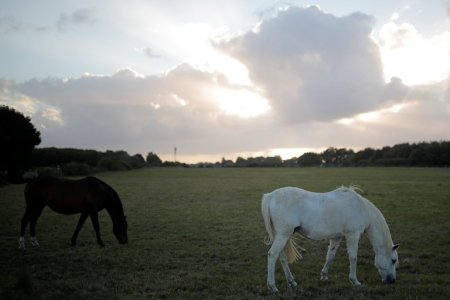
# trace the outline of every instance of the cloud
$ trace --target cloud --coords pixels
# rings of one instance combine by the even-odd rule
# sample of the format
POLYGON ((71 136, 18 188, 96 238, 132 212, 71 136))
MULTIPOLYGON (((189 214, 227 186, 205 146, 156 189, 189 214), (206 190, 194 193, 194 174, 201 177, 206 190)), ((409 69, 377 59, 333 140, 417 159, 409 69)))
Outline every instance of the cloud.
MULTIPOLYGON (((61 13, 56 23, 56 28, 61 31, 65 31, 68 27, 76 25, 85 24, 92 25, 97 21, 96 14, 97 14, 97 10, 93 8, 82 8, 70 13, 61 13)), ((27 22, 22 21, 13 16, 0 16, 0 33, 11 33, 34 32, 43 33, 51 31, 53 29, 48 27, 27 22)))
POLYGON ((218 80, 219 74, 203 72, 186 65, 181 65, 164 75, 144 77, 127 68, 110 76, 88 75, 73 79, 56 79, 32 80, 19 84, 4 80, 0 81, 0 101, 7 99, 22 111, 27 109, 34 123, 42 133, 43 146, 48 146, 124 150, 145 154, 149 151, 153 151, 169 160, 174 146, 179 147, 179 159, 191 155, 200 159, 198 154, 232 157, 236 155, 251 154, 274 148, 304 148, 321 149, 331 146, 361 148, 369 146, 376 147, 400 142, 450 138, 448 119, 450 112, 450 105, 446 83, 409 88, 398 79, 391 81, 384 91, 387 108, 378 109, 357 115, 348 115, 346 123, 341 120, 327 122, 317 121, 281 124, 273 111, 253 118, 245 119, 225 114, 216 100, 211 98, 210 89, 223 88, 238 90, 243 87, 230 86, 225 80, 218 80))
POLYGON ((143 53, 145 55, 149 58, 163 58, 163 56, 159 54, 156 53, 153 48, 147 47, 138 47, 133 49, 139 53, 143 53))
POLYGON ((144 153, 151 150, 163 153, 177 144, 185 151, 193 154, 202 151, 230 151, 234 149, 242 150, 250 144, 245 142, 245 137, 236 135, 237 130, 243 134, 254 131, 256 127, 263 128, 250 118, 246 120, 227 112, 212 91, 222 90, 238 92, 252 93, 247 88, 228 84, 221 74, 203 72, 195 69, 188 65, 181 65, 166 74, 159 76, 142 76, 129 69, 122 70, 110 76, 101 76, 89 74, 76 79, 66 79, 50 78, 41 80, 35 79, 19 84, 8 83, 8 94, 5 98, 12 98, 13 94, 28 99, 33 103, 32 119, 43 132, 43 146, 47 145, 108 149, 134 149, 133 151, 144 153), (238 146, 230 140, 236 141, 241 140, 242 144, 238 146))
MULTIPOLYGON (((383 146, 403 142, 439 139, 450 139, 450 115, 449 80, 412 86, 396 76, 385 82, 378 44, 372 37, 373 18, 367 15, 358 13, 338 18, 315 7, 302 8, 292 7, 282 10, 275 16, 262 22, 256 29, 214 45, 218 49, 243 63, 248 70, 249 84, 236 84, 221 72, 200 70, 188 64, 178 65, 164 74, 145 76, 127 68, 110 75, 87 74, 77 78, 58 78, 34 79, 19 83, 0 78, 0 102, 13 106, 27 113, 41 132, 44 146, 123 150, 145 154, 150 150, 170 160, 173 147, 178 146, 180 161, 189 156, 205 155, 232 158, 235 153, 256 153, 277 148, 299 148, 322 149, 329 146, 358 148, 383 146), (248 109, 249 115, 241 114, 248 109)), ((138 48, 144 53, 147 48, 138 48)))
POLYGON ((407 84, 414 85, 441 81, 446 79, 449 73, 450 67, 450 31, 441 32, 436 34, 430 38, 423 37, 412 24, 405 23, 399 24, 392 22, 383 25, 379 34, 379 39, 380 51, 384 67, 384 77, 388 79, 393 76, 400 77, 407 84))
POLYGON ((14 17, 10 16, 3 16, 1 17, 0 18, 0 33, 15 33, 27 31, 43 32, 47 32, 49 29, 46 27, 24 22, 18 20, 14 17))
POLYGON ((443 81, 439 83, 412 87, 406 87, 402 96, 404 100, 402 104, 395 104, 388 108, 378 110, 355 116, 346 122, 338 122, 340 130, 346 131, 353 140, 348 142, 355 144, 377 147, 384 145, 390 145, 401 142, 411 142, 441 140, 446 140, 450 139, 450 125, 448 121, 450 116, 450 101, 448 87, 449 82, 443 81), (358 144, 356 139, 360 139, 358 144))
POLYGON ((247 66, 252 82, 262 90, 280 119, 289 123, 303 123, 313 121, 330 121, 346 116, 373 109, 381 105, 383 101, 381 97, 384 86, 383 74, 377 46, 370 37, 374 18, 364 14, 356 13, 343 17, 339 17, 323 12, 318 7, 312 6, 307 8, 291 7, 280 11, 278 16, 261 23, 257 29, 218 45, 218 47, 247 66))
POLYGON ((68 26, 75 25, 84 24, 88 24, 90 25, 96 22, 96 9, 92 8, 81 8, 71 13, 61 13, 56 23, 58 29, 61 30, 65 30, 68 26))

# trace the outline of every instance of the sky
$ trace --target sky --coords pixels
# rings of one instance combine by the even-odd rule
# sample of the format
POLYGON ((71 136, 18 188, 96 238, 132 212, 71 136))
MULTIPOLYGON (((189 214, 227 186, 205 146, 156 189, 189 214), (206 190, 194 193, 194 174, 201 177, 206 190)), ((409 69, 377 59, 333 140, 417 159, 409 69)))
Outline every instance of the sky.
POLYGON ((319 152, 329 147, 344 147, 358 150, 368 147, 376 148, 406 142, 450 140, 450 0, 428 0, 364 1, 358 0, 326 1, 214 1, 198 0, 64 1, 0 0, 0 102, 28 115, 41 134, 42 141, 39 147, 64 147, 101 150, 124 150, 131 154, 154 152, 164 160, 174 160, 174 148, 177 147, 177 160, 190 163, 255 156, 280 156, 286 160, 309 151, 319 152))

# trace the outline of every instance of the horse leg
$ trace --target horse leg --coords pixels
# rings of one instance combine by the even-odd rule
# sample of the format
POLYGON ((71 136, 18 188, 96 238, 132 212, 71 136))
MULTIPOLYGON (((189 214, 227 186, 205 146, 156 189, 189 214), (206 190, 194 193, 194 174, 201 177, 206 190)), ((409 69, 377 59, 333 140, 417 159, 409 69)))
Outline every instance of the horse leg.
POLYGON ((282 235, 277 235, 268 253, 268 271, 267 284, 270 290, 274 293, 278 293, 278 290, 275 283, 275 266, 276 262, 279 257, 280 254, 283 250, 289 238, 288 236, 282 235))
POLYGON ((42 207, 34 213, 29 217, 30 223, 30 228, 31 244, 34 246, 39 246, 39 244, 36 238, 36 225, 37 221, 41 214, 44 207, 42 207))
POLYGON ((21 227, 19 239, 19 249, 25 249, 25 240, 24 236, 25 236, 26 227, 29 221, 29 215, 27 210, 24 214, 23 218, 21 220, 21 227))
POLYGON ((296 287, 298 285, 290 270, 286 255, 284 251, 284 249, 280 254, 279 258, 283 269, 284 273, 289 285, 292 287, 296 287))
POLYGON ((336 252, 340 245, 341 239, 342 238, 338 238, 334 239, 330 239, 330 240, 326 257, 326 261, 323 268, 321 272, 321 280, 324 281, 328 281, 328 271, 335 257, 336 252))
POLYGON ((358 244, 360 236, 360 233, 356 232, 345 235, 347 236, 346 237, 346 242, 350 265, 349 279, 353 286, 360 286, 361 284, 357 279, 356 273, 357 265, 357 260, 358 244))
POLYGON ((89 215, 90 214, 84 213, 82 213, 79 220, 77 224, 77 226, 71 239, 71 245, 73 246, 77 245, 76 244, 77 237, 82 227, 86 220, 89 215))
POLYGON ((96 212, 92 213, 90 215, 93 225, 96 235, 97 243, 101 246, 102 246, 103 248, 104 244, 101 238, 100 234, 98 218, 98 213, 96 212))

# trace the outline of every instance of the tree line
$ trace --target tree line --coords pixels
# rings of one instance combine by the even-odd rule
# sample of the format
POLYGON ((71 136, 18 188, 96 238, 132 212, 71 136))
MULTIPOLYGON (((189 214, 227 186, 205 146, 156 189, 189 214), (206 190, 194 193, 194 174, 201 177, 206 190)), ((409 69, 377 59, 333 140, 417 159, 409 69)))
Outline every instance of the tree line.
POLYGON ((263 157, 263 156, 243 158, 239 157, 234 161, 223 158, 220 162, 213 163, 205 162, 190 165, 178 162, 162 161, 154 152, 149 152, 145 158, 140 154, 130 155, 124 151, 113 151, 109 150, 104 152, 93 150, 46 148, 37 148, 33 150, 31 164, 42 172, 56 170, 67 176, 80 175, 104 171, 130 170, 146 167, 171 167, 175 166, 182 167, 239 167, 243 168, 262 167, 369 167, 373 166, 382 167, 410 166, 415 167, 450 167, 450 142, 441 141, 439 142, 403 143, 392 146, 386 146, 378 149, 368 148, 359 151, 355 151, 351 149, 330 147, 320 153, 308 152, 300 156, 285 160, 278 156, 263 157))
POLYGON ((351 149, 330 147, 319 153, 309 152, 305 153, 298 157, 294 157, 290 159, 284 160, 279 156, 267 157, 253 157, 245 158, 239 157, 234 161, 223 158, 221 162, 213 163, 202 163, 195 165, 198 167, 361 167, 378 166, 393 167, 397 166, 426 167, 450 167, 450 141, 434 141, 436 142, 407 143, 397 144, 393 146, 386 146, 379 149, 367 148, 359 151, 355 151, 351 149))
POLYGON ((122 150, 116 151, 109 150, 105 151, 90 150, 70 148, 60 148, 50 147, 48 148, 35 148, 32 153, 31 158, 31 166, 41 175, 59 175, 70 176, 83 175, 106 171, 120 171, 144 168, 145 167, 171 167, 175 166, 188 167, 188 165, 180 162, 162 161, 156 153, 150 151, 145 158, 140 154, 131 155, 122 150))
POLYGON ((37 169, 40 174, 46 173, 49 175, 58 175, 57 173, 63 174, 69 176, 82 175, 104 171, 115 171, 136 169, 146 166, 146 161, 140 154, 130 155, 124 151, 113 151, 109 150, 104 152, 93 150, 87 150, 67 148, 60 149, 51 147, 52 148, 37 148, 33 151, 31 161, 33 168, 37 169))

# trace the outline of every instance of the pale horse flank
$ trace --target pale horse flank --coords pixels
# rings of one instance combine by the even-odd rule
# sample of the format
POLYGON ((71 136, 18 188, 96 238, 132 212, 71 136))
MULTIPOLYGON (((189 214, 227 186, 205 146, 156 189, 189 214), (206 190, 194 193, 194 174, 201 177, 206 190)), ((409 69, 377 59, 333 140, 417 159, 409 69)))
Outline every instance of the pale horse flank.
POLYGON ((397 245, 393 244, 389 228, 382 213, 369 201, 355 191, 356 187, 341 187, 333 191, 325 193, 316 193, 293 187, 284 187, 263 195, 261 206, 265 225, 268 235, 266 244, 272 245, 268 253, 268 272, 267 283, 270 290, 274 293, 278 292, 275 282, 275 264, 279 258, 286 278, 290 286, 298 286, 289 268, 289 264, 294 262, 301 258, 298 245, 293 239, 294 232, 313 240, 329 239, 329 245, 325 263, 321 272, 321 281, 328 281, 328 270, 334 258, 342 238, 345 237, 350 265, 349 279, 352 284, 356 286, 360 285, 356 275, 358 243, 362 234, 366 231, 375 253, 375 264, 384 283, 394 283, 396 279, 396 267, 398 263, 397 245))

